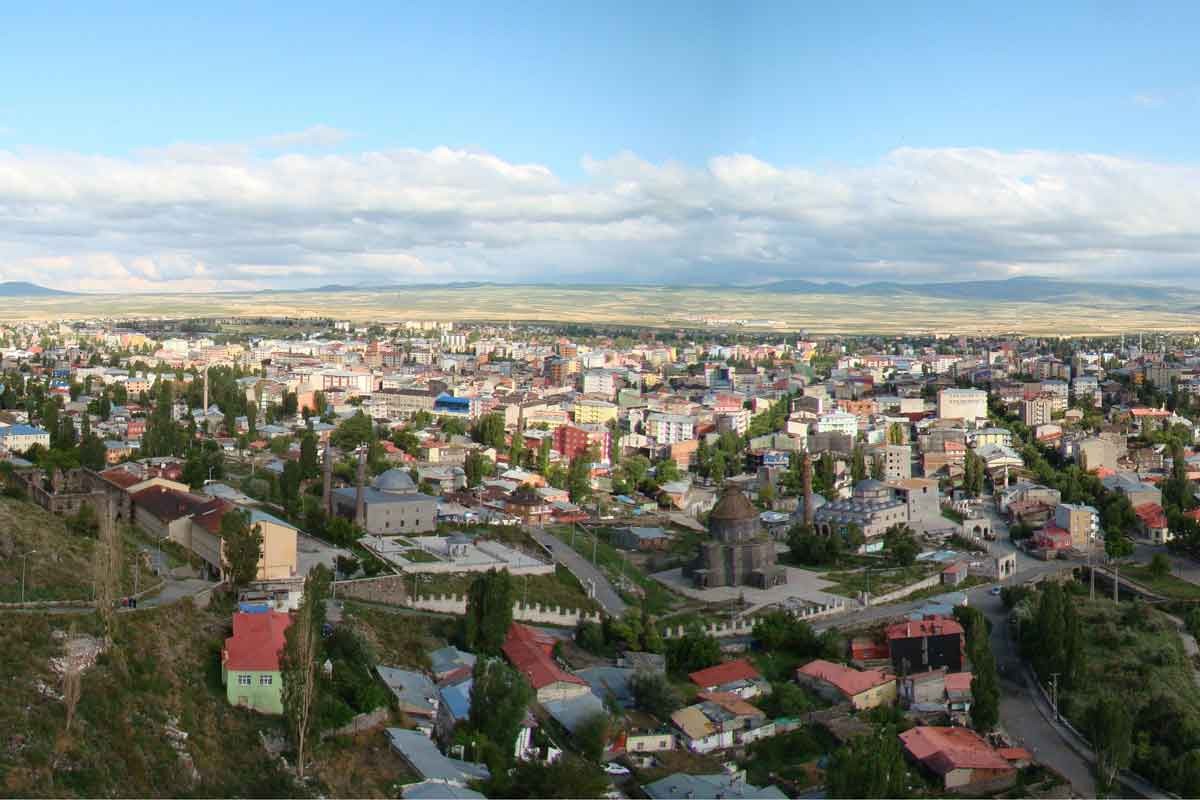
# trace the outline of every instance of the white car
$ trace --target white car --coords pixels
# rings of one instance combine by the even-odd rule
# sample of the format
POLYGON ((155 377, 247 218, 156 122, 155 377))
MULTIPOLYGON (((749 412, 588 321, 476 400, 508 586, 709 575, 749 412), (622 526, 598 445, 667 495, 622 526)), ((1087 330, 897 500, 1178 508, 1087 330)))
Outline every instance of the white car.
POLYGON ((998 586, 989 590, 989 594, 993 596, 997 596, 1001 594, 1002 588, 998 586))
POLYGON ((604 765, 603 769, 606 774, 618 776, 626 776, 631 774, 629 769, 615 762, 609 762, 604 765))

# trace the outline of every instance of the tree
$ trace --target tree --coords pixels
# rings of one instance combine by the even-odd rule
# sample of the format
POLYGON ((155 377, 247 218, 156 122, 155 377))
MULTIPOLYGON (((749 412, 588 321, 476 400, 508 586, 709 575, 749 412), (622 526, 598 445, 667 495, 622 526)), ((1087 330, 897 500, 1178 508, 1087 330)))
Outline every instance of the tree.
POLYGON ((250 525, 250 514, 237 508, 229 511, 220 520, 220 536, 223 541, 224 568, 235 589, 242 588, 257 578, 260 561, 263 555, 263 537, 260 525, 250 525))
POLYGON ((491 476, 493 469, 492 462, 478 450, 472 450, 466 457, 463 467, 468 486, 472 487, 479 486, 485 478, 491 476))
POLYGON ((512 622, 512 608, 515 596, 513 579, 508 570, 492 570, 478 574, 472 581, 468 590, 468 603, 464 623, 464 639, 468 649, 484 655, 498 656, 512 622))
POLYGON ((90 432, 82 438, 79 447, 79 457, 81 465, 91 470, 98 471, 104 469, 106 465, 107 450, 104 441, 98 436, 90 432))
POLYGON ((667 720, 671 714, 682 706, 682 700, 668 679, 663 674, 646 671, 635 672, 630 684, 633 697, 637 707, 655 716, 660 720, 667 720))
POLYGON ((759 490, 758 495, 758 501, 761 506, 767 509, 772 508, 775 498, 775 490, 774 485, 767 480, 759 490))
POLYGON ((484 445, 499 450, 505 448, 505 428, 504 417, 496 413, 489 413, 479 419, 472 432, 472 438, 484 445))
POLYGON ((591 477, 591 466, 595 459, 593 451, 589 449, 577 454, 570 462, 567 473, 566 486, 572 503, 581 504, 592 496, 591 477))
POLYGON ((1156 579, 1161 579, 1170 574, 1171 567, 1168 558, 1162 553, 1156 553, 1152 558, 1149 564, 1149 573, 1156 579))
POLYGON ((886 443, 890 445, 903 445, 905 437, 904 430, 900 422, 893 422, 888 426, 886 434, 886 443))
POLYGON ((660 461, 655 465, 655 478, 661 484, 679 480, 681 476, 678 466, 673 459, 668 458, 660 461))
POLYGON ((372 442, 375 438, 374 423, 360 409, 353 415, 342 422, 331 434, 331 441, 333 445, 344 451, 352 450, 360 445, 372 442))
POLYGON ((710 480, 719 485, 723 483, 726 475, 726 465, 724 453, 718 450, 709 460, 707 473, 710 480))
POLYGON ((1105 550, 1114 572, 1113 593, 1114 603, 1118 602, 1119 592, 1119 560, 1130 556, 1134 550, 1134 544, 1122 530, 1115 530, 1106 525, 1105 550))
POLYGON ((550 438, 546 437, 541 440, 537 452, 537 471, 544 476, 548 475, 550 464, 550 454, 552 447, 552 442, 550 438))
POLYGON ((521 674, 498 657, 482 657, 477 660, 474 670, 474 680, 471 694, 469 720, 471 729, 478 734, 485 737, 503 753, 505 763, 511 761, 517 735, 533 696, 533 692, 521 674))
POLYGON ((1096 765, 1101 793, 1106 794, 1116 788, 1116 778, 1119 772, 1129 766, 1133 755, 1133 718, 1126 700, 1109 694, 1101 694, 1087 710, 1085 726, 1096 754, 1096 765))
POLYGON ((607 746, 612 726, 612 721, 608 714, 601 712, 596 712, 579 723, 572 735, 572 739, 582 754, 591 761, 597 762, 602 759, 607 746))
POLYGON ((856 484, 866 479, 867 475, 867 469, 865 455, 865 450, 861 444, 856 444, 853 449, 851 464, 851 478, 854 484, 856 484))
POLYGON ((856 737, 847 745, 836 750, 833 754, 826 772, 826 792, 830 798, 903 798, 908 796, 908 777, 896 730, 891 726, 886 726, 874 735, 856 737))
POLYGON ((892 526, 886 531, 884 540, 885 548, 889 551, 894 562, 902 566, 908 566, 914 563, 920 551, 919 546, 916 542, 911 529, 905 524, 900 523, 892 526))
POLYGON ((610 787, 609 780, 598 766, 572 753, 566 753, 548 765, 537 760, 519 760, 512 772, 498 775, 494 772, 487 788, 487 796, 499 798, 576 798, 603 797, 610 787))
POLYGON ((318 687, 317 665, 321 650, 321 631, 325 621, 325 607, 331 579, 330 572, 324 564, 319 564, 306 576, 301 604, 285 634, 285 643, 281 654, 282 701, 290 733, 297 748, 297 774, 303 779, 305 764, 305 749, 309 735, 315 733, 315 710, 318 698, 318 687))
POLYGON ((441 426, 442 433, 447 436, 463 436, 467 434, 467 429, 463 420, 457 417, 444 417, 441 426))
POLYGON ((720 647, 716 639, 706 634, 697 627, 693 626, 686 631, 684 636, 666 640, 666 656, 668 671, 678 674, 685 674, 716 665, 721 659, 720 647))
POLYGON ((301 438, 300 464, 301 470, 301 477, 305 479, 312 479, 320 476, 320 464, 317 452, 317 441, 316 436, 313 432, 309 431, 303 434, 301 438))

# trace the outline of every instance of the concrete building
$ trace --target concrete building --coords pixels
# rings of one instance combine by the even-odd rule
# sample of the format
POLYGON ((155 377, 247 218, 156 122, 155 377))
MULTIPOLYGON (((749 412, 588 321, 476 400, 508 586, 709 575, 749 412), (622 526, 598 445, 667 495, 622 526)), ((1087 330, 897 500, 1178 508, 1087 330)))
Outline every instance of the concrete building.
POLYGON ((696 421, 695 417, 688 415, 655 412, 647 415, 645 426, 646 435, 654 439, 659 445, 670 444, 695 438, 695 429, 696 421))
POLYGON ((859 431, 859 418, 854 414, 840 411, 836 411, 818 416, 816 423, 816 432, 821 433, 835 433, 849 436, 855 440, 859 431))
POLYGON ((1055 508, 1054 517, 1056 526, 1070 532, 1072 547, 1081 550, 1086 549, 1089 543, 1095 541, 1099 535, 1100 525, 1099 514, 1095 508, 1087 505, 1062 503, 1055 508))
POLYGON ((1022 402, 1020 415, 1023 423, 1029 427, 1050 423, 1054 407, 1053 396, 1042 394, 1022 402))
POLYGON ((987 419, 987 393, 981 390, 973 389, 946 388, 939 391, 937 402, 937 414, 940 419, 960 419, 970 423, 987 419))
POLYGON ((851 526, 856 526, 862 533, 866 541, 863 548, 869 551, 881 548, 883 543, 879 541, 890 526, 909 522, 907 504, 895 498, 892 488, 881 482, 873 480, 863 480, 855 486, 851 498, 832 501, 814 509, 813 520, 817 532, 826 535, 846 535, 851 526))

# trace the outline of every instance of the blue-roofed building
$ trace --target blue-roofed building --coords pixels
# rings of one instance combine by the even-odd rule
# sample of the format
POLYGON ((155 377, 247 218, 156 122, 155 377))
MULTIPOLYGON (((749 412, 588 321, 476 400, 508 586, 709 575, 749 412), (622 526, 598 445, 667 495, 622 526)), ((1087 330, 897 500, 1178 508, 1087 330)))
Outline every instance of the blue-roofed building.
POLYGON ((635 669, 610 666, 597 666, 577 670, 575 674, 587 682, 593 694, 602 701, 611 698, 623 708, 632 708, 634 704, 631 682, 635 673, 635 669))
POLYGON ((606 713, 604 703, 594 694, 589 692, 568 698, 547 701, 542 704, 548 713, 569 732, 573 734, 584 722, 598 714, 606 713))
POLYGON ((402 791, 402 797, 406 800, 486 800, 486 796, 473 790, 460 786, 453 786, 435 781, 422 781, 424 782, 406 785, 402 791))
POLYGON ((471 411, 471 399, 466 397, 456 397, 443 392, 435 399, 434 406, 434 414, 444 414, 469 416, 471 411))
POLYGON ((460 669, 473 669, 476 662, 476 656, 472 653, 463 651, 452 645, 449 645, 429 653, 432 674, 436 680, 440 681, 460 669))
POLYGON ((438 705, 436 719, 436 732, 439 739, 443 741, 448 741, 457 725, 469 718, 471 693, 473 685, 473 678, 467 678, 459 682, 442 686, 438 692, 438 705))
POLYGON ((422 781, 443 784, 452 787, 465 787, 472 781, 490 779, 490 772, 484 765, 448 757, 441 753, 431 739, 416 731, 388 727, 386 732, 391 746, 422 781))
POLYGON ((34 426, 18 424, 9 426, 0 427, 0 447, 10 452, 25 452, 35 445, 48 449, 50 445, 50 435, 47 430, 34 426))
POLYGON ((379 665, 376 670, 380 678, 396 698, 398 709, 407 715, 416 718, 420 727, 421 721, 431 727, 437 713, 438 703, 437 690, 430 677, 420 672, 379 665))
POLYGON ((612 536, 612 543, 617 547, 628 550, 660 550, 668 548, 673 537, 660 527, 636 527, 632 526, 614 530, 612 536))

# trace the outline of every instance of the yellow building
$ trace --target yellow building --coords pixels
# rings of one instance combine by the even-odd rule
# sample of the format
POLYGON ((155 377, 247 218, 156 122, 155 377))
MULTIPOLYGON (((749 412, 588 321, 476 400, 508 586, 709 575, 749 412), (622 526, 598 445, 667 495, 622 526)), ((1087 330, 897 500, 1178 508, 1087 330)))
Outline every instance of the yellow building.
MULTIPOLYGON (((299 531, 293 526, 271 515, 256 509, 245 509, 250 518, 250 525, 259 527, 262 535, 262 550, 256 580, 277 580, 297 577, 297 541, 299 531)), ((212 574, 225 578, 224 542, 220 535, 220 523, 225 514, 237 508, 224 500, 213 500, 192 516, 186 542, 180 542, 205 561, 212 574)))
POLYGON ((853 709, 860 710, 895 704, 898 696, 896 677, 882 670, 858 670, 839 664, 817 659, 797 669, 796 678, 798 682, 811 688, 818 693, 835 702, 849 701, 853 709))
POLYGON ((584 398, 574 402, 574 420, 577 424, 584 423, 605 424, 609 421, 617 419, 618 407, 614 404, 604 400, 584 398))

